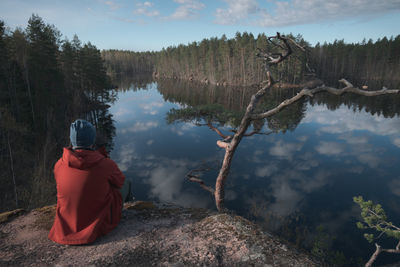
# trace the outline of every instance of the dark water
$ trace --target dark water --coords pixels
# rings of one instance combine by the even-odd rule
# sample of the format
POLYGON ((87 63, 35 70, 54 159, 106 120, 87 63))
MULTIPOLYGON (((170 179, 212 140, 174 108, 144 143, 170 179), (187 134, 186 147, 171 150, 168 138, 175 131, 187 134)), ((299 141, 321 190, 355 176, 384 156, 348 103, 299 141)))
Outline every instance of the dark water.
MULTIPOLYGON (((243 139, 236 153, 226 187, 226 206, 297 245, 329 258, 331 262, 343 262, 344 255, 348 265, 354 265, 361 259, 365 262, 374 251, 374 245, 367 242, 355 224, 359 220, 360 210, 352 200, 353 196, 361 195, 382 205, 391 221, 400 226, 400 118, 397 111, 399 105, 398 98, 381 98, 371 99, 349 96, 342 98, 322 95, 313 100, 302 101, 270 120, 264 121, 263 132, 275 131, 269 135, 255 135, 243 139)), ((187 118, 168 125, 167 114, 171 109, 181 109, 194 106, 218 103, 226 110, 230 111, 233 117, 241 112, 248 102, 252 89, 236 89, 205 87, 198 87, 193 84, 181 84, 175 80, 129 87, 125 84, 125 91, 118 92, 118 99, 111 108, 117 131, 112 156, 129 179, 133 181, 133 193, 136 199, 144 200, 148 199, 176 203, 184 206, 214 208, 214 203, 209 194, 197 185, 185 180, 185 175, 192 169, 207 166, 213 169, 203 173, 202 178, 213 187, 224 152, 215 143, 221 138, 206 126, 198 126, 187 118)), ((265 108, 272 106, 295 92, 290 91, 273 91, 261 105, 265 108)), ((226 119, 218 125, 227 135, 236 121, 226 119)), ((396 240, 383 239, 378 242, 393 248, 396 240)), ((381 255, 380 263, 400 259, 381 255)))

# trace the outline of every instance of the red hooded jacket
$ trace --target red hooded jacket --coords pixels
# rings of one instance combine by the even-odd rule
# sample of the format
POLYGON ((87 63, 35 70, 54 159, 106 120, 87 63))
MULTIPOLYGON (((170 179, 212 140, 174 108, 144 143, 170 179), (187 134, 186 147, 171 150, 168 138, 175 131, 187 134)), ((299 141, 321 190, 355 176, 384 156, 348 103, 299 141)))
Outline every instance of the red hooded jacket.
POLYGON ((116 227, 121 219, 122 197, 119 190, 122 186, 125 178, 115 162, 108 158, 104 149, 96 151, 84 150, 73 150, 70 148, 64 148, 63 155, 54 166, 54 173, 57 186, 57 209, 54 223, 48 236, 52 240, 61 244, 84 244, 92 242, 98 237, 106 234, 116 227))

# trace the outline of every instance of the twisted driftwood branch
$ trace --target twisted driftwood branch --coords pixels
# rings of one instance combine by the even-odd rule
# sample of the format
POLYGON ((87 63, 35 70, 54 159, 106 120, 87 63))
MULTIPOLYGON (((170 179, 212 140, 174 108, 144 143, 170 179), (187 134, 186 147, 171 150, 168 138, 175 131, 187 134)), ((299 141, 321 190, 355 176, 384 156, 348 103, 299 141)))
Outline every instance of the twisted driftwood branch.
POLYGON ((376 249, 374 253, 372 255, 369 260, 365 265, 366 267, 370 267, 374 263, 378 256, 381 252, 393 253, 400 254, 400 240, 395 249, 382 249, 381 246, 376 243, 375 242, 376 249))
POLYGON ((316 93, 327 92, 336 95, 341 95, 345 93, 353 93, 365 96, 375 96, 387 94, 396 94, 400 92, 400 89, 392 89, 382 88, 381 90, 371 91, 365 91, 353 86, 351 83, 344 79, 338 81, 346 85, 346 87, 339 89, 331 87, 324 86, 317 87, 312 89, 304 88, 297 94, 293 97, 289 99, 284 100, 284 101, 274 108, 263 113, 250 115, 253 120, 263 119, 269 117, 277 113, 285 107, 288 106, 302 98, 304 96, 308 96, 313 97, 316 93))
POLYGON ((201 169, 195 169, 188 172, 186 176, 187 177, 189 181, 197 183, 201 186, 200 187, 207 191, 211 193, 212 196, 214 196, 214 194, 215 190, 211 187, 205 184, 205 182, 196 175, 193 174, 196 172, 200 172, 209 170, 209 168, 205 168, 201 169))

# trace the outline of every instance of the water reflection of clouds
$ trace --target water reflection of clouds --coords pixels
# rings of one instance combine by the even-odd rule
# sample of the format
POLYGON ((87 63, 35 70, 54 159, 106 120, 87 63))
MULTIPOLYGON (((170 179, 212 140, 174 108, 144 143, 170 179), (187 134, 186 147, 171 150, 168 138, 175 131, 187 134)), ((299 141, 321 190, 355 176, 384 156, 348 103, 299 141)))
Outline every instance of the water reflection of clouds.
MULTIPOLYGON (((162 202, 172 202, 187 207, 207 207, 210 203, 212 197, 205 197, 193 192, 183 189, 183 185, 185 181, 185 177, 188 170, 192 167, 192 163, 186 160, 157 159, 156 164, 153 160, 154 164, 148 174, 150 174, 143 180, 151 186, 150 195, 158 199, 162 202)), ((237 196, 231 193, 231 198, 235 198, 237 196)))
POLYGON ((154 143, 154 140, 152 139, 149 140, 145 143, 150 146, 151 145, 154 143))
MULTIPOLYGON (((312 175, 308 174, 306 175, 297 169, 289 168, 278 169, 276 165, 272 165, 260 169, 255 173, 265 174, 261 172, 271 172, 271 166, 274 171, 273 173, 266 173, 271 177, 269 189, 263 193, 267 195, 257 197, 258 206, 266 206, 265 210, 257 215, 263 217, 271 230, 276 230, 285 221, 283 220, 297 211, 301 210, 301 204, 308 194, 318 190, 323 187, 332 182, 331 175, 333 174, 327 170, 320 168, 316 170, 312 175), (265 200, 259 199, 259 197, 264 198, 269 195, 272 196, 272 200, 265 204, 265 200), (274 218, 274 220, 269 220, 270 218, 274 218)), ((248 198, 246 201, 251 202, 248 198)), ((317 162, 313 163, 317 166, 317 162)), ((277 162, 273 163, 273 164, 278 164, 277 162)))
POLYGON ((340 139, 346 141, 346 143, 353 145, 358 144, 367 144, 369 140, 368 137, 364 136, 352 136, 351 134, 348 133, 344 134, 343 134, 337 137, 340 139))
POLYGON ((391 191, 394 195, 400 196, 400 176, 398 179, 394 180, 393 180, 389 183, 389 187, 391 191))
POLYGON ((270 148, 269 153, 274 156, 287 159, 287 160, 291 160, 293 156, 296 151, 300 151, 303 145, 302 143, 292 143, 284 142, 280 140, 276 142, 274 146, 270 148))
POLYGON ((159 122, 157 121, 148 121, 144 122, 135 122, 134 126, 122 128, 117 131, 122 134, 131 133, 142 132, 147 131, 151 129, 156 128, 159 126, 159 122))
MULTIPOLYGON (((323 155, 330 156, 340 156, 344 163, 350 164, 352 161, 343 160, 344 157, 349 156, 353 157, 359 161, 359 163, 365 164, 372 168, 377 168, 382 161, 381 156, 385 150, 367 143, 368 138, 364 137, 344 137, 342 136, 338 138, 346 141, 347 145, 337 142, 320 141, 318 145, 314 148, 317 152, 323 155)), ((352 171, 357 173, 361 169, 356 169, 352 171)))
MULTIPOLYGON (((383 162, 382 159, 385 149, 380 146, 370 144, 369 138, 366 134, 355 134, 354 131, 366 131, 370 135, 387 136, 394 145, 400 147, 400 139, 398 136, 400 132, 400 118, 385 118, 376 114, 372 115, 364 110, 356 112, 343 105, 334 111, 329 111, 325 105, 311 107, 310 105, 303 123, 316 123, 321 125, 317 132, 322 133, 335 134, 337 139, 346 143, 331 141, 321 141, 316 145, 315 150, 322 155, 332 156, 336 156, 340 155, 341 157, 350 156, 356 158, 360 164, 364 164, 372 168, 377 168, 383 162)), ((357 173, 361 173, 361 168, 354 167, 350 172, 357 173)))
POLYGON ((118 119, 116 120, 121 121, 122 117, 123 117, 131 113, 131 110, 125 107, 119 107, 118 109, 112 112, 114 119, 118 119))
POLYGON ((293 168, 299 171, 304 171, 309 170, 315 168, 319 165, 319 163, 317 159, 315 159, 315 154, 311 152, 308 151, 296 158, 296 161, 293 162, 293 168))
POLYGON ((278 171, 278 163, 276 162, 271 162, 269 163, 268 163, 264 166, 256 168, 255 173, 256 176, 259 177, 268 177, 270 176, 277 171, 278 171))
MULTIPOLYGON (((364 111, 356 113, 344 106, 334 111, 330 111, 324 106, 315 106, 309 108, 307 115, 302 124, 312 123, 318 125, 315 137, 302 135, 291 139, 283 138, 283 135, 276 135, 266 140, 271 145, 268 151, 269 155, 276 157, 278 160, 262 160, 263 151, 259 149, 254 150, 252 157, 256 166, 253 174, 257 177, 264 177, 270 181, 268 190, 266 194, 272 197, 272 200, 268 201, 266 210, 262 216, 268 221, 268 218, 280 218, 270 225, 274 229, 280 226, 278 222, 300 210, 304 200, 307 200, 307 195, 317 192, 326 186, 335 183, 338 174, 332 169, 327 168, 326 159, 318 157, 322 155, 329 157, 335 157, 335 161, 347 170, 349 174, 358 175, 364 172, 366 168, 383 169, 384 153, 388 149, 373 142, 379 142, 374 135, 385 136, 395 145, 400 147, 400 138, 398 137, 400 126, 400 118, 385 119, 376 115, 371 115, 364 111), (319 134, 332 134, 328 140, 319 140, 319 134), (354 131, 367 131, 367 133, 354 131), (278 159, 288 160, 283 162, 278 159), (299 141, 294 144, 294 140, 299 141)), ((336 228, 343 224, 351 215, 352 211, 345 211, 334 223, 336 228)), ((394 180, 389 183, 393 194, 400 196, 400 181, 394 180)), ((336 163, 331 168, 339 168, 336 163)), ((334 216, 331 212, 329 217, 334 216)))
POLYGON ((121 171, 124 172, 128 170, 130 166, 134 161, 137 157, 137 155, 134 148, 134 144, 130 143, 131 144, 126 144, 120 148, 118 155, 117 163, 121 171))
POLYGON ((280 182, 273 186, 272 196, 273 195, 275 199, 274 204, 271 204, 270 208, 271 212, 279 216, 284 217, 292 213, 296 210, 298 202, 302 199, 302 195, 296 190, 292 189, 292 188, 287 181, 283 181, 285 182, 280 182))
POLYGON ((139 106, 142 108, 144 114, 146 114, 155 115, 159 113, 160 108, 162 108, 165 104, 165 102, 159 102, 155 101, 153 102, 140 104, 139 106))
POLYGON ((340 134, 351 132, 357 130, 368 131, 376 135, 384 136, 395 135, 399 135, 400 123, 400 118, 396 117, 392 118, 385 118, 376 114, 373 115, 363 110, 359 112, 355 112, 342 104, 338 109, 331 111, 324 105, 313 106, 308 105, 306 116, 301 123, 316 123, 326 125, 320 128, 319 131, 327 133, 340 134))
POLYGON ((113 115, 113 119, 120 123, 129 121, 136 117, 140 116, 142 114, 157 115, 160 111, 165 105, 165 103, 162 98, 154 88, 146 91, 133 91, 119 92, 118 95, 119 96, 117 104, 113 105, 110 110, 113 115))
POLYGON ((345 149, 344 145, 337 142, 333 142, 321 141, 319 143, 315 148, 317 152, 323 155, 327 155, 329 156, 342 154, 343 153, 345 149))
POLYGON ((393 141, 393 144, 400 148, 400 138, 398 137, 394 138, 393 137, 392 143, 393 141))
MULTIPOLYGON (((170 126, 170 130, 174 133, 178 135, 178 136, 182 136, 187 132, 197 127, 195 124, 189 122, 187 123, 181 123, 174 125, 170 126)), ((197 135, 195 133, 193 137, 200 137, 197 135)))

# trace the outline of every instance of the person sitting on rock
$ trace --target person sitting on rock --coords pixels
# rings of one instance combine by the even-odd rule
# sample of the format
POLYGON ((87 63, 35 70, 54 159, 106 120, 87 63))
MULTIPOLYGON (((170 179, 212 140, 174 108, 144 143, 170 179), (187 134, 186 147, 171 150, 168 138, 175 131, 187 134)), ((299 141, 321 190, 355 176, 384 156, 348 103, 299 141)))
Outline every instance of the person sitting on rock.
POLYGON ((110 159, 104 147, 94 151, 94 145, 96 137, 96 131, 93 125, 85 120, 79 119, 71 124, 70 131, 70 139, 72 147, 64 148, 62 157, 56 163, 54 169, 54 174, 57 186, 57 206, 55 220, 48 236, 50 240, 62 244, 76 245, 90 243, 94 241, 99 237, 108 233, 117 226, 120 221, 121 217, 123 201, 127 199, 130 191, 130 184, 118 167, 114 161, 110 159))

